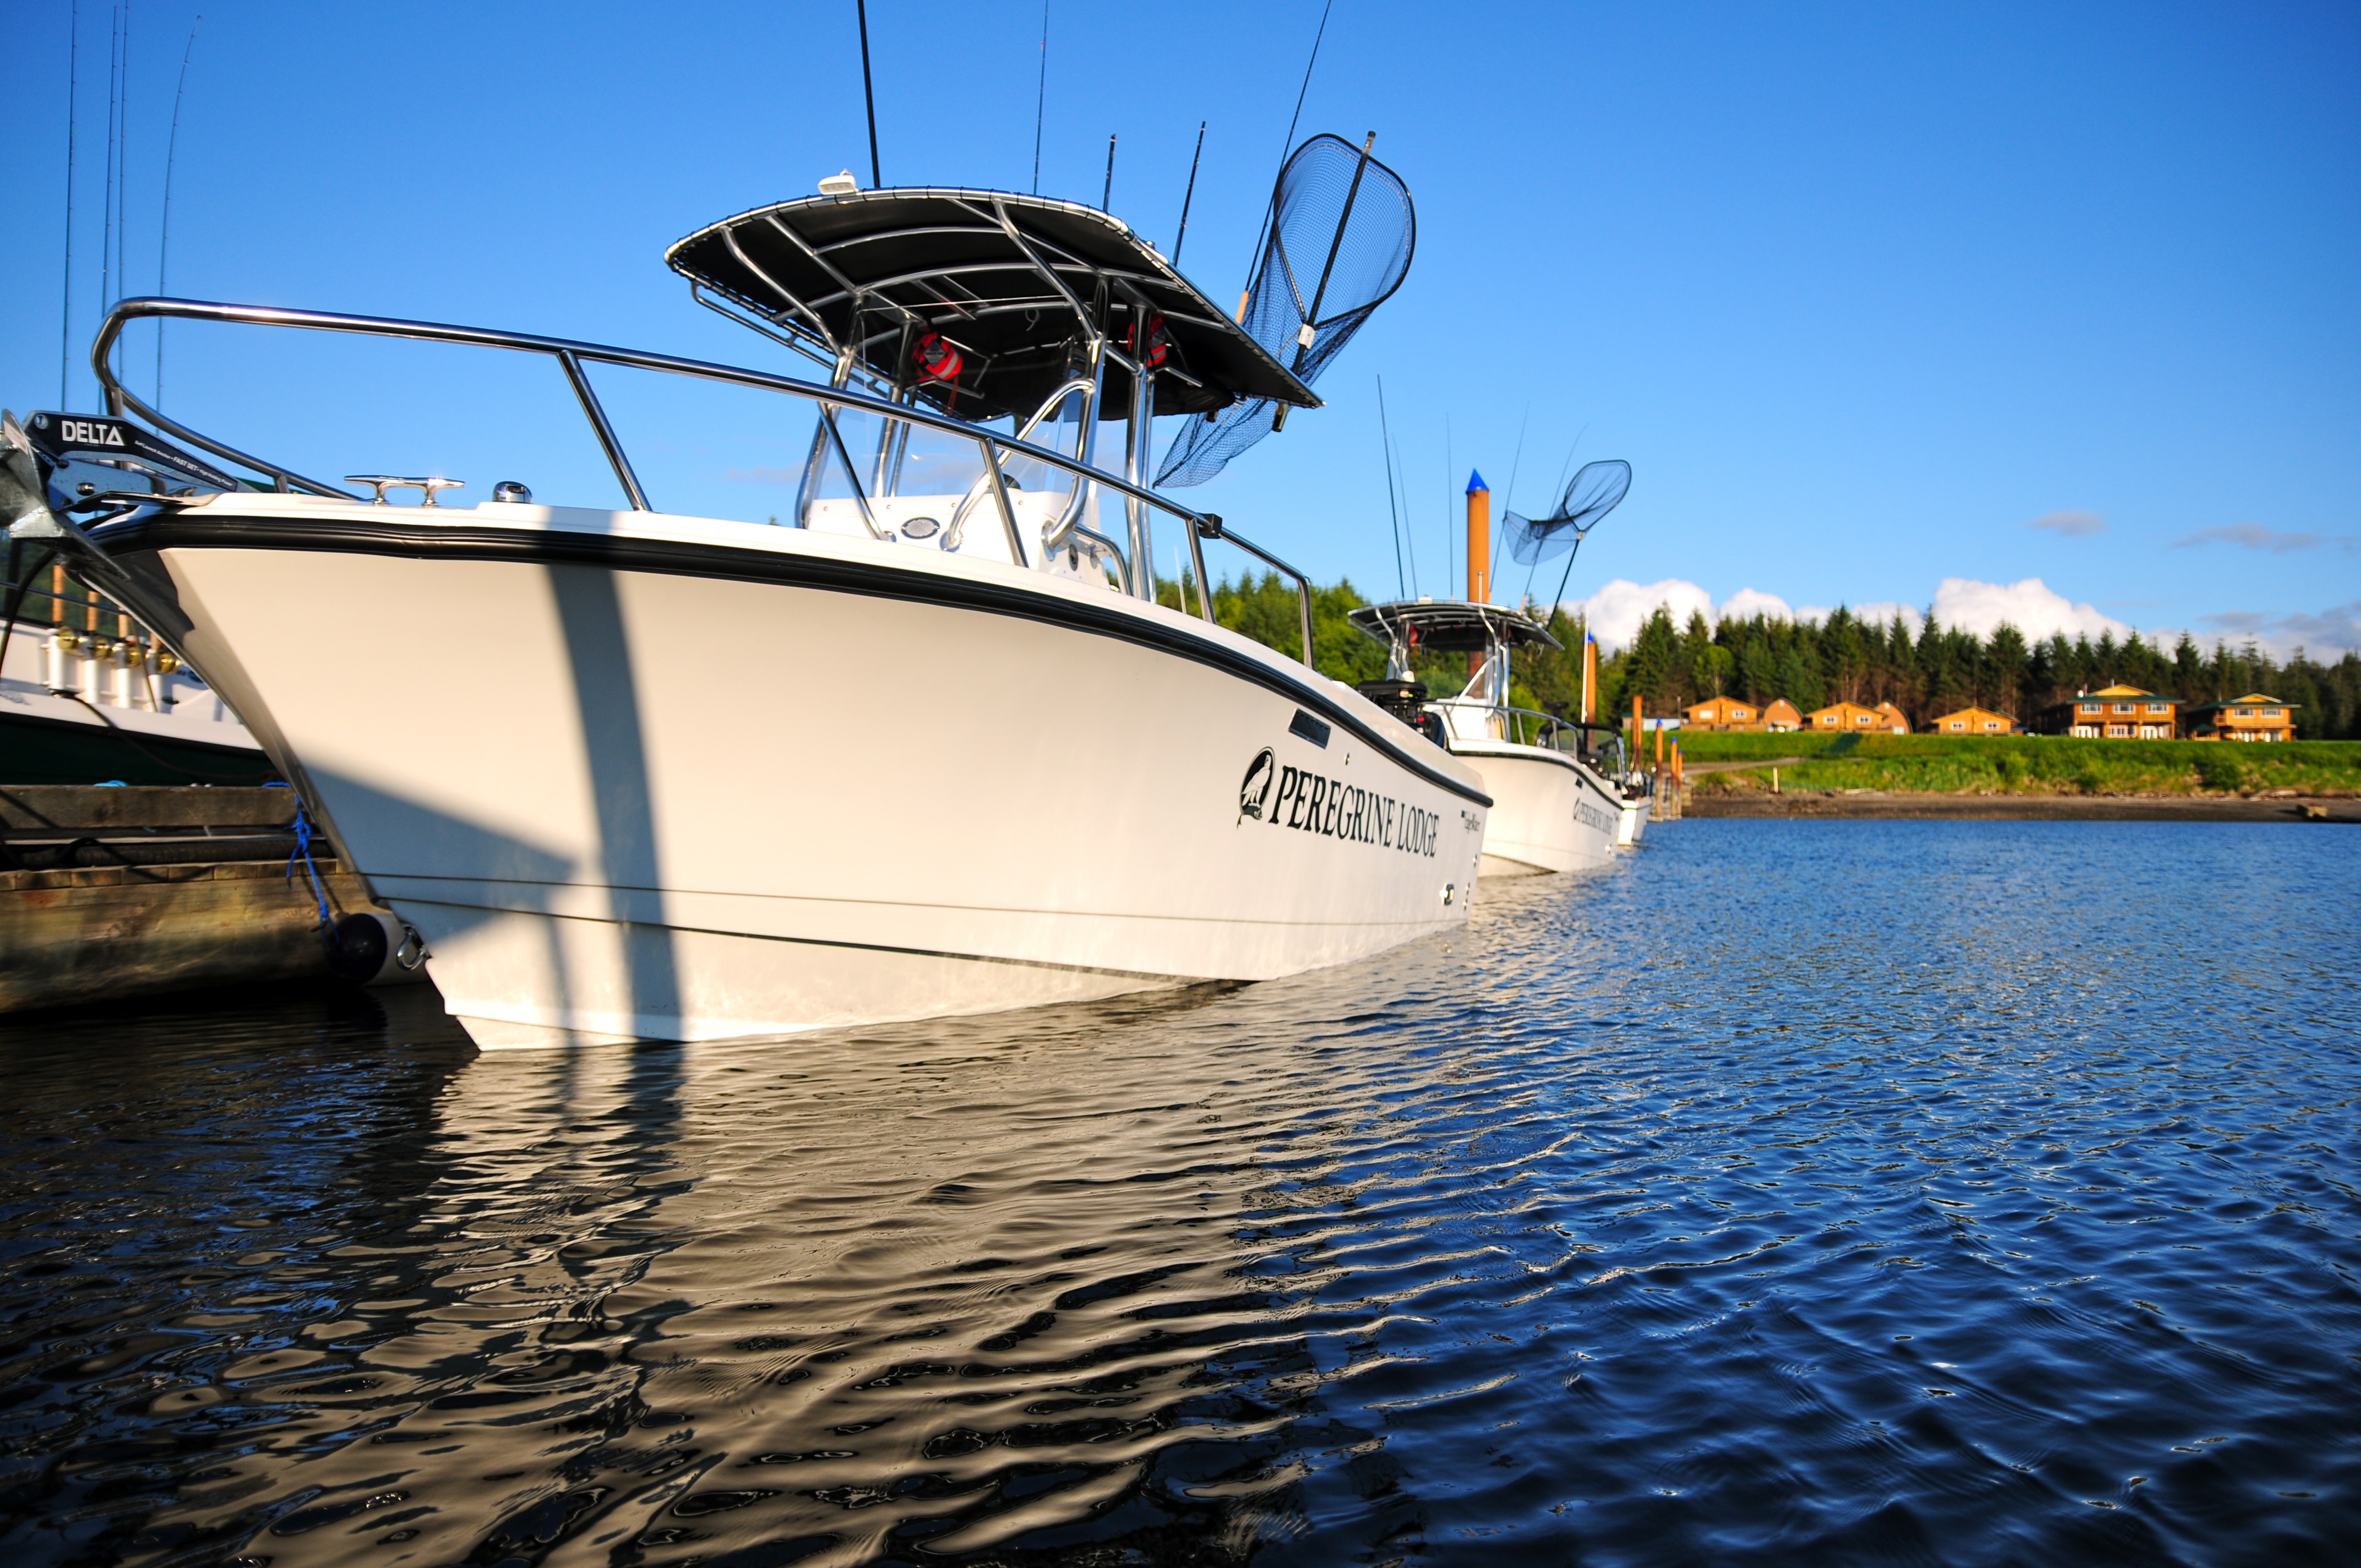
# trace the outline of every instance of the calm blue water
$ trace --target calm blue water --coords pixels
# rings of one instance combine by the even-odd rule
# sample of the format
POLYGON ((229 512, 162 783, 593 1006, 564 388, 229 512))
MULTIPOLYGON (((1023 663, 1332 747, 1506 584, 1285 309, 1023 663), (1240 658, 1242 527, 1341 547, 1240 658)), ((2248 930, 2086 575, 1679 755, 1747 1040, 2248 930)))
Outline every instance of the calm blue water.
POLYGON ((2350 1562, 2361 1550, 2360 832, 2309 826, 1690 821, 1603 876, 1486 884, 1468 931, 1348 970, 1252 988, 769 1046, 475 1055, 441 1023, 374 1000, 304 992, 0 1027, 0 1556, 12 1563, 2019 1563, 2350 1562))

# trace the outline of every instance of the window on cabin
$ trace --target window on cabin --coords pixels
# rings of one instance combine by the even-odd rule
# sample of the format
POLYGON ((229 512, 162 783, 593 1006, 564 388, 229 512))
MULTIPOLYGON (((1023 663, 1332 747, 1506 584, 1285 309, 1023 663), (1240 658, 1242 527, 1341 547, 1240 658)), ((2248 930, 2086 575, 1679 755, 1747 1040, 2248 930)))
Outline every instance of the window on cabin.
POLYGON ((2096 715, 2103 712, 2103 706, 2099 704, 2085 704, 2081 706, 2080 712, 2085 715, 2096 715))
POLYGON ((2147 711, 2151 714, 2162 714, 2169 713, 2170 709, 2170 705, 2166 703, 2149 703, 2147 711))
POLYGON ((2130 714, 2136 711, 2136 705, 2129 703, 2119 703, 2114 706, 2114 712, 2118 714, 2130 714))
POLYGON ((1948 728, 1954 730, 1960 730, 1965 729, 1965 722, 1961 720, 1952 720, 1948 723, 1948 728))
POLYGON ((2281 718, 2285 717, 2283 709, 2274 707, 2260 709, 2261 717, 2268 718, 2281 718))

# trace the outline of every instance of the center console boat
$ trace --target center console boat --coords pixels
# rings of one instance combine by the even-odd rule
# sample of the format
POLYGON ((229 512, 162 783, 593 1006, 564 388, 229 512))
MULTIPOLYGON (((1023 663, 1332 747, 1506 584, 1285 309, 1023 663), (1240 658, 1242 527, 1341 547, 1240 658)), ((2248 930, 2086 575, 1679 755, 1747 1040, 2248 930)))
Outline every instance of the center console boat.
POLYGON ((668 257, 706 302, 826 366, 822 381, 559 338, 398 320, 150 298, 116 306, 92 352, 119 431, 155 431, 260 477, 115 495, 87 522, 25 496, 33 448, 17 436, 9 462, 15 537, 43 541, 167 640, 239 713, 344 860, 421 936, 446 1006, 481 1046, 736 1037, 1005 1008, 1203 981, 1257 981, 1361 958, 1464 922, 1492 806, 1487 776, 1528 751, 1471 737, 1459 756, 1312 667, 1309 587, 1293 568, 1147 482, 1154 416, 1211 417, 1241 400, 1316 406, 1305 381, 1115 217, 1064 201, 947 188, 852 191, 743 213, 684 239, 668 257), (441 343, 541 358, 577 399, 625 501, 612 510, 541 504, 514 481, 473 506, 453 505, 444 478, 364 474, 359 492, 310 477, 175 422, 129 392, 107 367, 125 324, 145 317, 441 343), (768 393, 810 425, 799 499, 781 526, 669 512, 644 488, 593 382, 615 366, 768 393), (1204 545, 1220 541, 1296 580, 1303 616, 1301 663, 1214 624, 1205 603, 1204 545), (754 706, 715 676, 719 629, 799 677, 754 706), (1157 526, 1194 561, 1195 612, 1156 602, 1157 526), (355 681, 350 653, 389 652, 401 677, 355 681), (1101 461, 1101 424, 1121 431, 1119 460, 1101 461))

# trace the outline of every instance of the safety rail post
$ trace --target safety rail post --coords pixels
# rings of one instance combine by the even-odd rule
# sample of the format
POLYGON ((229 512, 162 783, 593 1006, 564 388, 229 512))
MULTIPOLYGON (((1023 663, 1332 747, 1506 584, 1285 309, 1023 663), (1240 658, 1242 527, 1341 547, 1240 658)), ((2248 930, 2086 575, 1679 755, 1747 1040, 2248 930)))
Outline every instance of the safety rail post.
POLYGON ((653 510, 616 434, 574 351, 562 349, 555 356, 632 510, 644 512, 653 510))

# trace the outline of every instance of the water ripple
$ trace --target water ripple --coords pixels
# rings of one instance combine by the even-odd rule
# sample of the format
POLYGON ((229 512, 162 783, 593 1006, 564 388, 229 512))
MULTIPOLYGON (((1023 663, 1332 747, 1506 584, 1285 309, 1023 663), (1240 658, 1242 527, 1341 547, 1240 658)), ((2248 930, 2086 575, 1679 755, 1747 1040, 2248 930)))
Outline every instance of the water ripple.
POLYGON ((1466 933, 1298 981, 769 1045, 478 1055, 413 997, 286 992, 0 1025, 15 1113, 0 1135, 0 1539, 11 1562, 628 1563, 1571 1562, 2270 1562, 2331 1558, 2361 1533, 2361 1202, 2356 1202, 2361 837, 2270 826, 1687 822, 1606 875, 1487 885, 1466 933))

